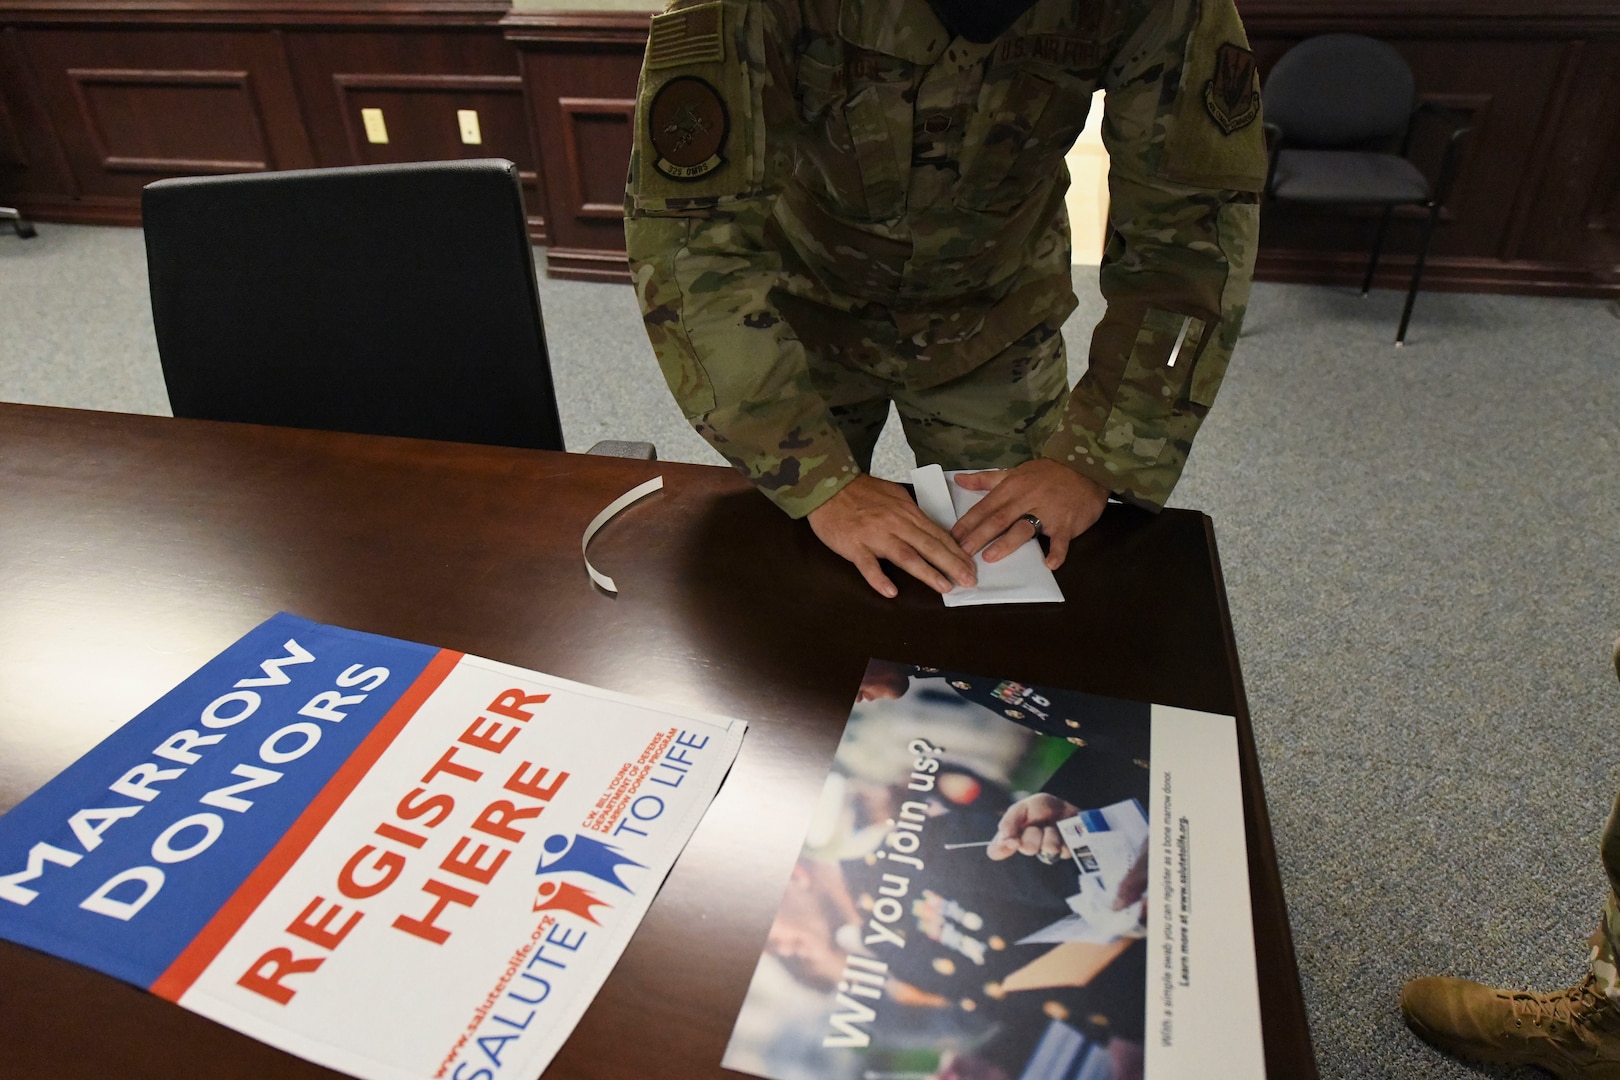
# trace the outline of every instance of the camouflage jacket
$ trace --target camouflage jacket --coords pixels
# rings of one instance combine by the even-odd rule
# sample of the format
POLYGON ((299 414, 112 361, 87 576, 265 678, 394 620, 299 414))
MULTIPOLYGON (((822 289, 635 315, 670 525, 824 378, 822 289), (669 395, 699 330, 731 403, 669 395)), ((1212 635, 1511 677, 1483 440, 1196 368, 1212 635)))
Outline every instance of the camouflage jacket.
POLYGON ((1043 321, 1062 319, 1073 309, 1063 159, 1086 121, 1094 89, 1106 90, 1102 135, 1110 156, 1110 229, 1100 280, 1108 308, 1093 336, 1087 372, 1071 394, 1062 423, 1041 452, 1137 503, 1163 506, 1223 376, 1247 300, 1265 165, 1254 63, 1232 0, 1039 0, 998 40, 982 46, 950 38, 925 0, 678 0, 652 23, 640 87, 626 201, 626 240, 645 323, 668 383, 694 428, 786 511, 801 517, 837 493, 859 470, 810 383, 803 347, 776 307, 783 292, 855 314, 886 310, 914 347, 899 376, 917 390, 964 375, 1043 321))

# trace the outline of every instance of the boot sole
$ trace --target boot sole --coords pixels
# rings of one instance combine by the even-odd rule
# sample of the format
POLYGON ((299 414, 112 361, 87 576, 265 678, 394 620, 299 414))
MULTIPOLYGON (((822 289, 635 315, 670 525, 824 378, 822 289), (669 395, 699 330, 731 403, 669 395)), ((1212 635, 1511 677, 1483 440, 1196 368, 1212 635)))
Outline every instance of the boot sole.
POLYGON ((1508 1052, 1494 1053, 1480 1048, 1477 1044, 1457 1042, 1440 1033, 1427 1029, 1409 1017, 1402 1017, 1414 1034, 1446 1054, 1474 1064, 1487 1065, 1534 1066, 1548 1071, 1564 1080, 1620 1080, 1620 1062, 1596 1064, 1590 1066, 1556 1065, 1508 1052))

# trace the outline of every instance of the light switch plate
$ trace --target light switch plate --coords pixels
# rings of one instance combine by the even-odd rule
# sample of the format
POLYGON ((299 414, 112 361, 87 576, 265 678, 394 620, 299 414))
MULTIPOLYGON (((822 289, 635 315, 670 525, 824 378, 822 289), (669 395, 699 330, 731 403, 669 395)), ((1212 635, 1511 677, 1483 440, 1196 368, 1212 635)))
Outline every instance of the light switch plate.
POLYGON ((368 142, 374 144, 387 144, 389 140, 383 112, 380 108, 362 108, 361 115, 368 142))
POLYGON ((479 119, 476 110, 468 109, 457 110, 457 117, 462 143, 468 145, 480 145, 482 141, 479 119))

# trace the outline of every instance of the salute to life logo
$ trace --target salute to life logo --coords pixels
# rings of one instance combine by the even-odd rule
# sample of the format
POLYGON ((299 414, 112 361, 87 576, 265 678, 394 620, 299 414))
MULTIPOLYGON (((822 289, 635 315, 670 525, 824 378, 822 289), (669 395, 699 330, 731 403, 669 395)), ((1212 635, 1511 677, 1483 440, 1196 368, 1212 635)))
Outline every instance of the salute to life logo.
POLYGON ((567 911, 600 926, 592 911, 597 906, 612 908, 611 904, 584 888, 565 881, 551 880, 548 876, 572 871, 580 873, 634 895, 634 891, 619 877, 619 870, 625 866, 645 868, 643 864, 629 858, 612 845, 578 833, 570 840, 565 834, 556 834, 547 838, 543 846, 551 861, 542 857, 536 874, 548 878, 539 885, 533 908, 534 912, 567 911))

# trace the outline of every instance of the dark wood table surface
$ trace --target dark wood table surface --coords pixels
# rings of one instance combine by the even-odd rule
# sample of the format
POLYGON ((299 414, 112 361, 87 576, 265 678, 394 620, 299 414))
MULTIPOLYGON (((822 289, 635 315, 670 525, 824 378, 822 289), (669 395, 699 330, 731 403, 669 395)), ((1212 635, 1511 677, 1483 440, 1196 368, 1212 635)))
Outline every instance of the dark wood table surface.
MULTIPOLYGON (((849 566, 723 468, 0 404, 0 812, 18 802, 248 629, 277 611, 443 647, 747 720, 750 729, 734 769, 611 976, 545 1076, 610 1080, 731 1075, 718 1065, 869 657, 907 661, 1237 715, 1267 1065, 1271 1080, 1310 1080, 1316 1072, 1211 524, 1196 511, 1143 512, 1113 505, 1058 571, 1067 604, 944 609, 934 593, 902 576, 897 600, 878 598, 849 566), (620 585, 617 598, 593 588, 580 561, 580 535, 595 513, 630 486, 661 473, 666 487, 604 528, 591 547, 593 562, 620 585)), ((333 1075, 91 970, 0 941, 0 1075, 11 1077, 301 1077, 333 1075)))

